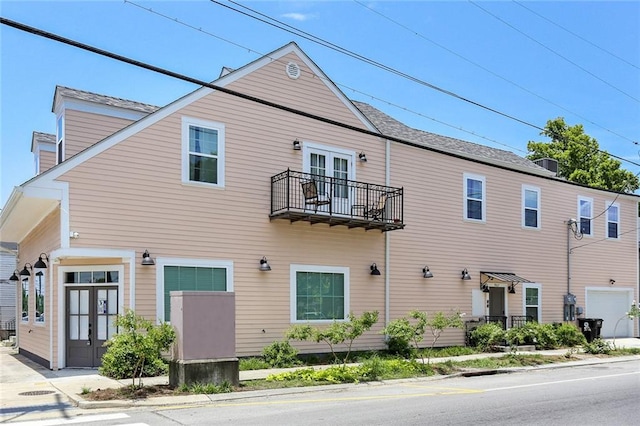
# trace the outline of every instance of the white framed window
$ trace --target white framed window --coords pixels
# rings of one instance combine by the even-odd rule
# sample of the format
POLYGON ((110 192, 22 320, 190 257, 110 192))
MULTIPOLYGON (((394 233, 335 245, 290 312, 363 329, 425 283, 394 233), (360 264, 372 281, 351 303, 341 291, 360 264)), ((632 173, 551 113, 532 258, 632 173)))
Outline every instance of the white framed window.
POLYGON ((34 320, 36 324, 45 324, 45 318, 46 308, 45 301, 46 287, 45 270, 40 270, 35 273, 34 282, 35 304, 35 313, 34 320))
POLYGON ((64 156, 65 152, 64 145, 64 119, 62 115, 57 118, 56 131, 56 164, 61 164, 64 160, 64 156))
POLYGON ((224 187, 225 165, 225 125, 220 123, 193 118, 182 117, 182 183, 220 187, 224 187))
POLYGON ((527 185, 522 185, 522 225, 524 228, 535 229, 541 229, 541 192, 539 188, 527 185))
POLYGON ((536 283, 522 283, 523 307, 523 314, 529 318, 526 320, 532 320, 537 322, 541 322, 541 304, 542 300, 541 291, 541 285, 536 283))
POLYGON ((29 303, 30 283, 28 278, 23 278, 21 282, 22 282, 21 295, 21 305, 22 309, 21 316, 21 321, 25 323, 29 321, 29 303))
POLYGON ((465 173, 463 176, 464 195, 464 203, 463 207, 465 220, 481 222, 486 222, 486 185, 484 176, 469 174, 465 173))
POLYGON ((291 265, 290 272, 291 294, 290 298, 291 308, 291 323, 308 322, 331 322, 335 320, 345 320, 349 313, 349 267, 307 265, 291 265))
POLYGON ((580 231, 583 235, 589 236, 593 236, 593 226, 592 222, 593 214, 593 199, 585 197, 578 197, 578 223, 580 231))
POLYGON ((618 203, 608 202, 605 203, 606 213, 606 229, 605 234, 607 238, 612 239, 618 239, 620 234, 620 208, 618 203))
POLYGON ((169 322, 171 318, 170 307, 170 291, 210 291, 233 292, 233 262, 225 260, 186 259, 178 258, 172 259, 164 258, 156 258, 157 272, 156 278, 157 284, 156 317, 161 321, 169 322))

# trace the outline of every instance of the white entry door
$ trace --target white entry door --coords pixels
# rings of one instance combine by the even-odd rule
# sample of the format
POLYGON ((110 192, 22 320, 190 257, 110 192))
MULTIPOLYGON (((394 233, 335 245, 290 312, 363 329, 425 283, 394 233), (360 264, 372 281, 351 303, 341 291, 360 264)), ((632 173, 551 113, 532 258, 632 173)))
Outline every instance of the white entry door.
POLYGON ((312 174, 317 183, 318 194, 321 199, 331 199, 331 210, 329 210, 329 205, 321 206, 317 211, 327 212, 331 211, 332 214, 345 215, 351 215, 351 191, 346 180, 354 180, 353 165, 353 154, 315 147, 308 147, 305 151, 305 160, 303 166, 304 172, 312 174), (328 177, 334 179, 324 179, 328 177))

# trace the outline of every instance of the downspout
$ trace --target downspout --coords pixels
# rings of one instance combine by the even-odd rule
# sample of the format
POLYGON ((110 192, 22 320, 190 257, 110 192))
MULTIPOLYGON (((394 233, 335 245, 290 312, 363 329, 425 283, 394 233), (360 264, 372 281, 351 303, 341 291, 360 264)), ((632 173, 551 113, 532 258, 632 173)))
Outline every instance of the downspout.
MULTIPOLYGON (((385 267, 385 327, 389 324, 390 320, 390 239, 389 232, 385 232, 385 256, 384 254, 385 267)), ((390 151, 391 147, 390 142, 387 138, 385 149, 385 185, 390 187, 390 151)))
POLYGON ((570 219, 566 222, 567 224, 567 294, 571 294, 571 258, 570 260, 571 252, 571 226, 576 223, 575 219, 570 219))

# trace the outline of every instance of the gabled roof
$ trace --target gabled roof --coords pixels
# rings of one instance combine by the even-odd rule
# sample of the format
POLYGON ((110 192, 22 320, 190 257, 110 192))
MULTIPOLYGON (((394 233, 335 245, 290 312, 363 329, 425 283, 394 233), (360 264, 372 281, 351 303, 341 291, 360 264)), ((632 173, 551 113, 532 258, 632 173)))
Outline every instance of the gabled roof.
POLYGON ((52 108, 52 112, 55 112, 55 106, 59 101, 63 97, 110 106, 146 113, 152 113, 159 109, 159 107, 126 99, 108 96, 86 91, 60 86, 56 86, 52 108))
POLYGON ((34 131, 32 134, 31 152, 35 152, 34 151, 36 144, 40 145, 42 144, 55 146, 56 142, 56 135, 52 134, 34 131))
POLYGON ((468 158, 484 161, 521 170, 524 168, 533 173, 551 176, 556 175, 527 159, 511 152, 432 133, 412 128, 395 119, 366 103, 354 101, 354 103, 382 134, 413 142, 427 147, 468 158))

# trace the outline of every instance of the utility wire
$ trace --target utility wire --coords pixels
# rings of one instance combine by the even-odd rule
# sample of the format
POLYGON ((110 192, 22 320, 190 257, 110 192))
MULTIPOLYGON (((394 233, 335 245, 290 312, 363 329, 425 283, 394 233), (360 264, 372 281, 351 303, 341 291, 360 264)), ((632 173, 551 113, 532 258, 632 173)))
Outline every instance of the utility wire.
POLYGON ((416 36, 425 40, 455 56, 512 85, 554 106, 612 134, 635 144, 638 145, 638 142, 605 127, 547 98, 542 96, 511 80, 465 57, 451 49, 427 37, 423 34, 389 17, 358 0, 352 0, 356 3, 374 13, 411 33, 416 36))
POLYGON ((464 97, 453 92, 422 80, 366 57, 300 30, 267 16, 248 7, 229 0, 232 3, 245 9, 259 16, 254 16, 250 14, 222 3, 216 0, 209 0, 214 3, 246 16, 303 38, 312 42, 339 52, 351 57, 357 59, 384 70, 444 94, 515 121, 543 132, 544 128, 480 103, 464 97))
MULTIPOLYGON (((583 248, 583 247, 603 242, 604 241, 609 240, 606 237, 601 239, 593 241, 574 247, 570 248, 570 253, 579 248, 583 248)), ((629 233, 636 232, 640 229, 639 227, 635 227, 637 228, 633 229, 620 233, 619 236, 621 236, 629 233)))
POLYGON ((633 96, 596 75, 580 65, 547 46, 503 19, 481 6, 476 2, 472 0, 468 0, 468 2, 512 29, 547 50, 591 76, 622 94, 639 103, 640 103, 640 99, 633 96))
POLYGON ((594 43, 574 32, 559 24, 526 6, 521 2, 516 0, 512 0, 512 2, 544 20, 592 46, 630 66, 640 70, 640 67, 619 56, 604 48, 594 43))

